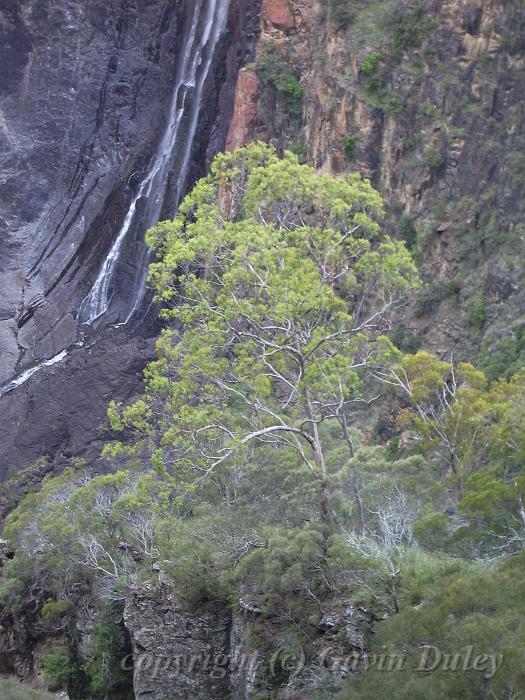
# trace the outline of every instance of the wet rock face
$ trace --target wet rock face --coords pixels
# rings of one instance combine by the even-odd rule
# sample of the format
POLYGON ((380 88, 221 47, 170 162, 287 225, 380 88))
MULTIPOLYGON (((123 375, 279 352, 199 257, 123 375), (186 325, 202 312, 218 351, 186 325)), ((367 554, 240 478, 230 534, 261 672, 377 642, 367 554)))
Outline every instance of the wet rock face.
POLYGON ((83 454, 93 469, 97 468, 99 454, 105 433, 107 405, 117 396, 123 401, 132 398, 141 387, 143 367, 154 357, 154 339, 144 339, 139 336, 132 338, 109 338, 102 340, 92 347, 75 352, 63 362, 46 369, 18 389, 0 399, 0 408, 3 418, 0 428, 0 443, 4 449, 0 463, 0 482, 20 468, 32 464, 42 455, 59 455, 66 459, 83 454))
MULTIPOLYGON (((0 3, 0 27, 5 70, 0 83, 0 226, 2 282, 0 292, 0 382, 12 376, 17 362, 22 366, 41 358, 51 357, 75 340, 77 330, 74 318, 80 294, 84 292, 112 240, 112 236, 163 127, 167 103, 171 92, 186 1, 133 0, 129 2, 25 0, 0 3)), ((124 267, 120 272, 124 283, 132 271, 124 267)), ((133 250, 127 262, 131 268, 137 262, 133 250)))
MULTIPOLYGON (((87 3, 76 0, 0 0, 0 54, 5 68, 0 76, 0 386, 23 370, 70 347, 78 338, 77 308, 96 277, 163 134, 192 3, 188 0, 97 0, 87 3)), ((41 455, 78 455, 99 438, 108 399, 122 399, 141 391, 141 370, 153 356, 153 339, 141 344, 139 338, 153 338, 158 329, 149 316, 124 331, 87 350, 74 350, 68 361, 44 370, 18 389, 0 397, 0 481, 7 469, 28 465, 41 455)), ((188 186, 203 174, 212 156, 224 146, 233 107, 234 90, 238 69, 248 58, 256 41, 258 0, 231 0, 228 26, 205 84, 201 113, 188 167, 188 186)), ((144 263, 144 245, 131 235, 116 272, 119 287, 112 297, 112 321, 120 320, 133 289, 137 268, 144 263)), ((162 216, 173 216, 174 177, 169 177, 162 216)))
MULTIPOLYGON (((0 5, 0 48, 4 68, 0 82, 0 339, 0 385, 37 361, 50 358, 77 341, 76 310, 93 280, 123 218, 130 199, 162 133, 174 79, 186 8, 186 0, 131 0, 124 2, 61 0, 1 0, 0 5)), ((142 367, 152 355, 152 342, 145 348, 121 338, 113 346, 106 341, 99 349, 76 353, 68 362, 57 365, 0 399, 2 426, 0 430, 0 480, 8 470, 29 464, 41 455, 78 454, 96 437, 110 396, 129 396, 139 388, 142 367)), ((120 291, 125 296, 133 278, 143 244, 133 241, 118 274, 120 291)))

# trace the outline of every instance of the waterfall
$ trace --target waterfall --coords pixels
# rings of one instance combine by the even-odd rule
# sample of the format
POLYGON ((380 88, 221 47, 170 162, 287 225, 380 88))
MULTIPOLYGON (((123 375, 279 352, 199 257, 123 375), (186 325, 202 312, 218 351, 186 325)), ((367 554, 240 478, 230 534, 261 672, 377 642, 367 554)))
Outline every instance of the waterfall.
POLYGON ((0 398, 14 389, 23 384, 42 368, 51 366, 61 361, 66 358, 68 354, 68 350, 66 349, 53 357, 38 364, 26 370, 16 377, 0 386, 0 398))
MULTIPOLYGON (((142 236, 146 230, 157 223, 163 206, 170 171, 177 167, 173 207, 178 207, 185 190, 192 149, 201 109, 204 85, 209 73, 218 43, 225 29, 230 0, 195 0, 186 25, 187 29, 169 110, 166 128, 150 166, 131 202, 121 227, 100 269, 92 288, 80 305, 78 319, 80 323, 90 325, 107 312, 111 302, 111 289, 122 250, 129 233, 133 231, 142 236), (143 212, 138 212, 139 204, 143 206, 143 212), (181 158, 175 158, 179 150, 181 158)), ((81 347, 84 342, 80 340, 52 357, 37 364, 0 386, 0 398, 24 383, 40 370, 53 365, 65 359, 74 347, 81 347)), ((125 325, 141 305, 145 290, 148 258, 145 254, 135 282, 134 297, 124 321, 117 325, 125 325)))
MULTIPOLYGON (((149 228, 157 223, 163 206, 169 172, 174 165, 178 167, 173 205, 178 207, 185 188, 189 163, 200 112, 204 85, 210 69, 218 42, 224 30, 228 14, 229 0, 198 0, 194 4, 178 70, 166 128, 150 167, 131 202, 123 223, 89 293, 80 305, 79 320, 85 324, 91 324, 108 310, 111 300, 110 290, 125 241, 134 225, 139 225, 141 236, 149 228), (137 205, 145 199, 145 212, 137 222, 137 205), (174 162, 174 152, 182 146, 181 160, 174 162)), ((135 283, 134 297, 126 319, 120 325, 126 324, 141 304, 144 295, 147 271, 147 257, 145 255, 135 283)))

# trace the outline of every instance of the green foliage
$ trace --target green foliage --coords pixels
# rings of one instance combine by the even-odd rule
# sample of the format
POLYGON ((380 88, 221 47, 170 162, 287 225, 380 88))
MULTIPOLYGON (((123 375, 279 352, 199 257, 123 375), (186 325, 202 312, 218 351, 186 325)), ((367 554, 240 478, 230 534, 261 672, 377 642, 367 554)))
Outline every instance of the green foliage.
POLYGON ((398 230, 401 237, 406 243, 409 248, 413 248, 416 244, 417 240, 417 232, 412 219, 410 215, 405 213, 400 217, 399 223, 398 230))
POLYGON ((525 327, 517 327, 514 331, 493 342, 487 341, 482 350, 479 361, 480 366, 490 380, 501 378, 509 379, 521 369, 525 364, 525 327))
POLYGON ((486 313, 485 300, 482 298, 478 298, 472 302, 472 306, 469 319, 469 323, 472 328, 478 330, 482 330, 485 325, 486 321, 486 313))
MULTIPOLYGON (((295 675, 283 664, 270 668, 273 654, 303 650, 308 661, 322 649, 319 620, 332 606, 356 607, 375 627, 364 646, 372 652, 407 654, 407 673, 383 673, 374 667, 342 683, 343 698, 478 698, 493 690, 500 699, 523 687, 523 504, 525 497, 525 371, 493 382, 473 366, 419 351, 421 338, 393 314, 419 285, 416 266, 403 241, 394 241, 381 232, 382 200, 369 183, 354 173, 342 179, 319 174, 290 151, 281 158, 268 145, 259 143, 216 158, 207 177, 199 181, 172 221, 161 222, 146 237, 156 256, 149 275, 167 325, 157 342, 157 359, 147 368, 145 395, 123 406, 112 402, 107 413, 113 430, 126 432, 126 440, 105 449, 104 458, 116 471, 92 477, 79 468, 45 480, 38 493, 29 493, 7 520, 4 533, 15 553, 2 568, 2 602, 16 615, 37 580, 42 595, 39 621, 62 632, 65 640, 44 661, 46 678, 53 688, 67 688, 71 698, 131 698, 130 679, 119 667, 129 645, 122 623, 122 602, 142 587, 168 587, 178 606, 197 609, 207 601, 253 606, 260 611, 252 627, 253 644, 266 660, 260 672, 272 694, 281 685, 304 690, 314 674, 295 675), (414 670, 424 646, 430 642, 449 654, 473 644, 480 654, 503 654, 506 671, 486 677, 471 669, 422 675, 414 670), (75 613, 86 599, 102 608, 79 659, 75 613)), ((426 301, 458 296, 458 280, 442 280, 431 286, 426 301)), ((413 223, 407 215, 399 221, 399 236, 414 245, 413 223)), ((348 649, 345 625, 323 639, 348 649)), ((334 677, 317 695, 329 698, 334 677)), ((287 82, 289 94, 299 93, 295 82, 287 82)))
POLYGON ((413 135, 411 134, 407 134, 403 139, 403 148, 406 153, 410 152, 414 150, 416 146, 416 142, 413 135))
POLYGON ((57 690, 66 689, 75 681, 78 671, 77 667, 69 649, 64 646, 57 645, 50 654, 43 657, 42 662, 44 678, 50 690, 57 690))
POLYGON ((400 323, 394 325, 390 334, 391 339, 397 348, 405 353, 416 353, 421 347, 423 343, 423 338, 422 334, 415 330, 410 329, 400 323))
POLYGON ((88 660, 83 669, 88 678, 90 694, 93 698, 103 698, 110 697, 115 700, 132 700, 134 697, 132 679, 132 674, 122 668, 122 661, 129 652, 120 612, 110 608, 103 611, 102 615, 94 622, 87 650, 88 660))
POLYGON ((388 21, 388 27, 392 38, 394 53, 400 53, 410 49, 419 48, 424 39, 429 33, 434 25, 433 20, 427 14, 423 5, 419 5, 410 9, 399 9, 394 11, 388 21))
MULTIPOLYGON (((167 320, 182 322, 183 334, 166 327, 158 342, 158 358, 146 371, 147 389, 143 397, 126 406, 109 405, 111 427, 128 431, 128 441, 104 452, 121 466, 115 473, 91 477, 71 471, 45 482, 40 493, 28 496, 6 522, 6 533, 16 549, 15 558, 5 565, 6 596, 15 609, 34 579, 43 580, 49 599, 41 615, 50 619, 66 612, 56 603, 91 590, 102 600, 121 601, 143 584, 155 585, 160 575, 182 605, 195 606, 208 599, 237 599, 239 586, 265 581, 261 604, 284 620, 288 602, 297 616, 319 606, 315 596, 326 594, 324 551, 339 498, 330 486, 352 453, 358 436, 350 423, 370 392, 373 372, 399 358, 399 353, 381 330, 389 328, 391 308, 402 301, 419 284, 415 266, 404 245, 383 235, 376 220, 383 214, 381 197, 355 173, 341 178, 320 175, 288 151, 282 159, 265 144, 255 144, 231 154, 218 156, 209 173, 185 200, 175 221, 161 223, 147 235, 159 258, 151 267, 151 279, 167 320)), ((82 671, 96 696, 108 682, 107 672, 121 686, 113 664, 120 643, 105 621, 94 627, 90 659, 82 671)), ((64 652, 49 660, 49 672, 58 683, 73 673, 64 652)), ((341 503, 340 514, 351 518, 341 503)))
POLYGON ((48 600, 41 608, 41 616, 45 623, 52 623, 70 613, 74 607, 74 603, 70 600, 60 600, 56 601, 52 600, 48 600))
POLYGON ((264 144, 255 144, 228 156, 217 157, 209 177, 199 183, 182 207, 178 219, 151 232, 150 239, 160 251, 161 260, 150 267, 159 300, 179 301, 165 314, 183 319, 186 329, 181 339, 166 336, 162 347, 165 363, 154 366, 162 375, 166 370, 177 377, 177 393, 171 395, 160 426, 164 463, 177 463, 178 483, 186 478, 187 469, 213 470, 214 460, 203 459, 195 445, 205 439, 218 467, 229 458, 241 460, 249 441, 269 440, 277 431, 300 441, 305 463, 316 473, 322 490, 326 475, 320 436, 299 426, 312 421, 321 407, 340 391, 341 412, 358 396, 366 364, 360 363, 361 371, 354 370, 355 359, 367 346, 378 362, 393 352, 386 339, 360 332, 364 326, 344 299, 366 299, 354 307, 361 314, 380 313, 385 292, 399 298, 418 284, 415 267, 403 244, 380 237, 379 227, 372 217, 382 211, 380 199, 367 182, 352 174, 343 180, 319 175, 288 152, 282 160, 264 144), (225 181, 240 194, 233 219, 216 204, 219 184, 225 181), (246 415, 245 405, 254 407, 253 418, 246 415))
POLYGON ((279 88, 283 94, 289 97, 291 101, 297 102, 301 100, 304 94, 304 90, 299 81, 295 76, 291 75, 287 75, 281 80, 279 88))
POLYGON ((106 607, 94 622, 89 637, 88 644, 84 650, 85 662, 81 662, 76 648, 78 633, 74 628, 69 628, 65 644, 55 646, 51 653, 43 658, 44 679, 51 690, 67 690, 70 698, 89 698, 93 700, 110 697, 116 700, 129 700, 133 699, 132 677, 129 672, 122 669, 122 659, 129 653, 129 649, 123 626, 121 612, 111 607, 106 607))
POLYGON ((444 697, 471 700, 482 697, 487 689, 497 698, 514 697, 524 686, 523 648, 519 641, 524 633, 523 555, 496 565, 471 565, 443 561, 437 568, 432 561, 415 561, 411 575, 416 582, 423 575, 421 591, 426 602, 407 607, 383 624, 371 644, 371 653, 402 654, 405 660, 402 671, 394 673, 383 672, 377 664, 357 678, 347 682, 340 696, 341 700, 370 700, 378 695, 406 699, 423 697, 430 700, 438 700, 444 697), (458 669, 454 672, 449 666, 457 653, 458 669), (422 673, 418 668, 433 668, 433 672, 422 673))
POLYGON ((391 75, 391 65, 383 59, 382 55, 376 51, 373 51, 363 60, 360 66, 360 72, 363 79, 364 96, 371 105, 388 113, 396 114, 400 109, 400 98, 396 91, 392 90, 389 86, 391 75))
POLYGON ((310 526, 299 529, 271 535, 265 547, 255 549, 242 560, 236 570, 236 576, 247 584, 254 583, 261 592, 261 601, 267 614, 275 614, 286 600, 292 614, 295 618, 308 619, 309 611, 318 612, 316 597, 326 594, 327 584, 323 575, 324 541, 322 533, 310 526), (309 606, 305 606, 305 601, 311 598, 309 606))
POLYGON ((291 119, 298 120, 302 115, 302 105, 304 90, 300 82, 299 76, 295 71, 290 61, 277 50, 274 44, 267 44, 264 51, 259 55, 256 67, 258 74, 265 83, 270 86, 280 101, 283 108, 291 119))
POLYGON ((436 313, 442 301, 449 300, 456 304, 460 288, 460 282, 457 278, 447 279, 442 278, 434 281, 428 286, 423 288, 417 297, 414 309, 414 313, 416 317, 420 317, 436 313))
POLYGON ((308 149, 305 143, 295 143, 290 149, 291 152, 295 154, 298 158, 300 163, 304 164, 307 161, 308 149))
POLYGON ((352 22, 354 18, 354 9, 351 2, 348 0, 329 0, 329 10, 330 16, 333 22, 340 27, 344 28, 349 26, 352 22))
POLYGON ((342 147, 345 158, 349 162, 353 161, 355 157, 356 143, 356 137, 349 135, 342 137, 342 147))
POLYGON ((441 152, 432 147, 428 147, 425 153, 425 162, 426 166, 432 170, 436 171, 441 169, 445 163, 445 158, 441 152))
POLYGON ((19 681, 14 679, 0 678, 0 696, 5 700, 56 700, 56 696, 37 690, 25 685, 19 681))
POLYGON ((372 76, 375 72, 380 62, 382 57, 378 52, 374 51, 369 54, 360 64, 360 71, 364 76, 368 77, 372 76))

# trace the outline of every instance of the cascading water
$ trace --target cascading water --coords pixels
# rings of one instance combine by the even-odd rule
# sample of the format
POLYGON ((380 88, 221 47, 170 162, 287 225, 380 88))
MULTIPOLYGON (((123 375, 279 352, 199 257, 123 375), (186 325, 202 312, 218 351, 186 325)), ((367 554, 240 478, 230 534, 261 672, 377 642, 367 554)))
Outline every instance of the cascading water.
MULTIPOLYGON (((111 299, 110 289, 114 281, 116 269, 126 238, 134 226, 139 225, 144 229, 141 233, 157 223, 163 206, 169 171, 173 165, 178 166, 174 199, 174 206, 178 205, 185 186, 192 145, 196 130, 201 106, 203 89, 219 39, 224 30, 228 12, 229 0, 198 0, 194 5, 173 95, 166 129, 150 168, 133 198, 121 228, 109 252, 89 293, 82 303, 79 312, 79 319, 82 323, 91 324, 108 311, 111 299), (180 162, 173 163, 174 152, 182 135, 185 141, 180 162), (137 223, 137 206, 143 198, 147 201, 144 212, 137 223)), ((144 293, 147 263, 145 259, 136 281, 134 297, 123 326, 140 306, 144 293)))
MULTIPOLYGON (((186 37, 182 50, 165 131, 149 168, 130 204, 127 214, 90 291, 81 304, 78 313, 79 323, 90 325, 107 312, 111 305, 112 289, 116 285, 115 274, 127 239, 131 231, 142 237, 146 230, 158 222, 164 203, 170 171, 176 170, 174 194, 172 205, 174 211, 179 204, 186 186, 189 165, 201 107, 204 88, 219 40, 225 29, 230 0, 195 0, 187 25, 186 37)), ((29 368, 0 387, 0 397, 24 383, 40 370, 57 363, 66 358, 72 348, 83 345, 82 340, 51 358, 29 368)), ((146 254, 136 276, 133 296, 125 317, 118 325, 125 325, 141 305, 145 289, 148 259, 146 254)))

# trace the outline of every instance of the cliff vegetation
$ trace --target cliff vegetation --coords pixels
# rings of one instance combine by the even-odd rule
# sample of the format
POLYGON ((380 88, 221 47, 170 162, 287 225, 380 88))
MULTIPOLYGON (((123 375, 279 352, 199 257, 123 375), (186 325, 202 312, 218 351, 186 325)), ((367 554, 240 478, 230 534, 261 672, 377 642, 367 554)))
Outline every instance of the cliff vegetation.
POLYGON ((32 600, 34 635, 54 642, 41 653, 43 676, 50 689, 66 688, 71 698, 138 697, 210 697, 208 685, 181 691, 177 676, 153 692, 136 664, 133 681, 121 663, 131 648, 136 662, 143 642, 134 622, 142 594, 168 596, 162 615, 202 616, 204 610, 222 610, 232 628, 242 623, 242 644, 260 659, 248 682, 233 675, 214 697, 257 698, 446 698, 514 697, 523 687, 525 492, 525 371, 491 379, 476 364, 397 347, 394 326, 422 291, 416 250, 385 232, 383 199, 367 180, 356 173, 337 177, 316 172, 296 153, 256 143, 215 159, 208 176, 199 181, 174 220, 161 223, 147 235, 156 256, 149 277, 162 308, 165 328, 157 344, 157 359, 147 367, 144 395, 123 405, 112 403, 107 414, 112 432, 95 470, 82 463, 46 480, 39 491, 28 495, 7 519, 5 534, 10 550, 3 564, 0 594, 7 613, 17 618, 32 600), (393 671, 376 661, 381 655, 402 666, 393 671), (420 669, 422 648, 433 652, 420 669))

